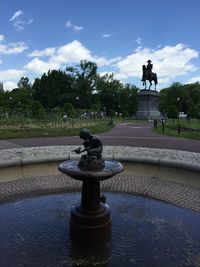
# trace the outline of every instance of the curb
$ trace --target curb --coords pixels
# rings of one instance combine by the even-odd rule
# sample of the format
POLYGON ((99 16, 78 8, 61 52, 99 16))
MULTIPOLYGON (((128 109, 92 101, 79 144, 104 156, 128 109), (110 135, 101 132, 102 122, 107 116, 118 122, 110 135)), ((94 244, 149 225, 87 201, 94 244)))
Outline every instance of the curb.
MULTIPOLYGON (((112 158, 107 156, 103 157, 106 159, 112 159, 120 161, 124 163, 134 163, 145 164, 154 165, 158 167, 168 167, 186 170, 196 172, 200 172, 200 165, 191 163, 182 162, 174 160, 170 160, 154 158, 146 157, 130 157, 116 156, 115 158, 114 154, 112 158)), ((60 156, 56 156, 53 158, 42 158, 16 159, 4 161, 0 161, 0 169, 2 168, 15 167, 19 166, 24 167, 22 166, 30 165, 46 163, 51 163, 64 161, 72 159, 79 159, 80 157, 76 156, 70 157, 70 153, 67 157, 60 156)))

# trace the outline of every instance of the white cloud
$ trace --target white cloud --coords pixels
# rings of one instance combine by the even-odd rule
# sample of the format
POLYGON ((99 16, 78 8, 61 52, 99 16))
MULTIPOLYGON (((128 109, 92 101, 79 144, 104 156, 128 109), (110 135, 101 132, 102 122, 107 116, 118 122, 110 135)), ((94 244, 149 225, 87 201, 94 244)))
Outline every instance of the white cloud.
POLYGON ((91 51, 84 47, 79 41, 76 40, 72 42, 60 47, 56 48, 47 48, 43 50, 36 50, 29 54, 29 56, 35 56, 35 58, 25 65, 25 69, 27 69, 38 74, 42 74, 50 69, 57 69, 62 68, 63 65, 80 63, 80 61, 85 59, 87 60, 97 62, 98 66, 102 66, 109 65, 119 60, 120 59, 119 57, 111 59, 107 59, 106 57, 99 57, 91 54, 91 51), (45 61, 39 59, 40 56, 49 56, 49 60, 45 61))
MULTIPOLYGON (((123 81, 130 80, 130 79, 140 81, 142 74, 142 65, 147 64, 147 60, 151 59, 154 65, 153 72, 157 72, 159 84, 166 84, 175 80, 179 76, 193 72, 197 68, 191 62, 191 60, 198 57, 198 52, 189 48, 182 44, 178 44, 174 46, 157 47, 156 49, 152 49, 139 46, 129 55, 123 58, 119 57, 111 58, 110 59, 105 56, 101 56, 95 55, 87 48, 83 44, 76 40, 59 47, 48 47, 42 50, 33 50, 28 56, 33 58, 23 66, 23 70, 16 70, 14 69, 0 72, 0 81, 4 81, 15 82, 27 73, 29 77, 35 74, 40 75, 49 70, 58 69, 64 69, 68 65, 79 64, 81 60, 95 61, 99 67, 104 67, 100 69, 106 73, 106 66, 109 66, 108 72, 114 73, 116 79, 123 81)), ((23 41, 18 43, 4 45, 0 43, 0 54, 18 54, 29 48, 23 41)), ((190 82, 194 82, 200 78, 200 77, 193 77, 190 82)))
POLYGON ((142 45, 143 44, 142 40, 143 39, 139 37, 136 39, 136 43, 139 45, 142 45))
POLYGON ((33 19, 28 19, 30 20, 26 23, 31 24, 35 21, 33 19))
POLYGON ((122 57, 116 57, 111 59, 110 58, 109 63, 111 63, 111 64, 119 61, 122 60, 122 57))
POLYGON ((7 81, 3 83, 3 87, 5 91, 10 91, 16 88, 17 88, 17 83, 12 81, 7 81))
POLYGON ((58 49, 56 55, 52 58, 53 62, 54 60, 59 62, 62 63, 74 63, 78 62, 82 59, 86 59, 90 60, 92 59, 91 52, 80 43, 80 42, 76 40, 59 48, 58 49))
POLYGON ((135 77, 140 78, 142 71, 142 65, 146 64, 147 60, 151 59, 155 67, 155 68, 152 70, 158 74, 159 84, 163 81, 168 82, 178 76, 183 75, 196 70, 196 68, 190 61, 194 58, 198 58, 198 52, 194 50, 189 48, 182 44, 178 44, 175 46, 166 46, 162 48, 154 50, 153 49, 138 47, 133 53, 129 55, 124 59, 120 61, 116 64, 118 76, 124 77, 124 79, 131 77, 135 77))
POLYGON ((23 70, 10 69, 8 70, 0 71, 0 81, 16 80, 19 80, 26 72, 23 70))
POLYGON ((107 33, 105 33, 101 35, 103 39, 104 38, 110 38, 111 36, 111 34, 107 33))
MULTIPOLYGON (((36 73, 41 74, 44 72, 48 71, 50 69, 58 69, 60 68, 62 64, 75 63, 79 63, 81 59, 85 59, 92 60, 92 57, 89 50, 88 50, 79 42, 75 40, 75 41, 60 47, 56 49, 54 48, 52 48, 52 52, 55 49, 53 54, 52 55, 47 62, 41 60, 37 57, 35 58, 25 66, 25 68, 36 73)), ((39 54, 44 54, 44 51, 46 51, 46 49, 39 51, 36 52, 39 54)))
POLYGON ((110 65, 110 61, 105 57, 100 57, 94 56, 92 59, 92 61, 97 62, 95 63, 99 66, 103 66, 110 65))
POLYGON ((15 12, 14 15, 8 20, 12 22, 14 27, 17 30, 15 31, 22 32, 24 30, 25 26, 25 25, 29 24, 29 25, 33 23, 34 20, 33 19, 25 20, 27 19, 23 20, 25 19, 20 19, 23 14, 24 16, 24 12, 21 10, 19 10, 15 12))
POLYGON ((83 30, 85 28, 82 26, 74 26, 73 29, 75 29, 73 30, 77 32, 83 30))
POLYGON ((122 81, 127 79, 127 76, 125 74, 121 73, 114 73, 114 77, 119 80, 123 80, 122 81))
POLYGON ((193 77, 186 82, 186 84, 199 82, 200 84, 200 76, 195 76, 197 77, 193 77))
POLYGON ((106 57, 102 57, 94 56, 93 58, 92 56, 92 61, 96 62, 98 66, 108 66, 119 61, 120 59, 121 61, 121 57, 119 57, 108 59, 106 57))
POLYGON ((73 27, 72 23, 70 22, 72 21, 67 21, 65 25, 65 26, 71 28, 69 27, 73 27))
POLYGON ((13 24, 15 28, 15 29, 20 32, 24 30, 25 25, 25 21, 20 20, 16 20, 16 22, 15 20, 13 24))
POLYGON ((50 62, 45 62, 41 60, 38 58, 34 58, 34 59, 24 66, 24 68, 32 72, 39 74, 44 74, 42 73, 49 71, 47 70, 59 69, 60 67, 60 65, 59 64, 55 62, 56 63, 50 62))
POLYGON ((147 59, 152 59, 154 66, 153 71, 157 73, 159 84, 163 84, 172 81, 178 76, 185 75, 197 69, 191 62, 192 59, 198 57, 198 52, 185 46, 182 44, 178 44, 175 46, 168 46, 158 49, 153 49, 138 47, 134 52, 123 59, 119 57, 109 59, 106 57, 100 57, 92 54, 90 50, 83 46, 79 41, 76 40, 58 48, 53 47, 42 50, 35 50, 28 56, 35 56, 32 61, 25 65, 25 69, 36 73, 41 74, 51 69, 57 69, 62 68, 68 64, 79 64, 81 60, 87 60, 96 62, 99 67, 105 66, 109 66, 113 67, 113 71, 112 71, 117 79, 124 80, 134 78, 140 79, 142 75, 142 65, 147 63, 147 59), (49 56, 48 60, 44 61, 39 59, 40 56, 49 56))
POLYGON ((24 14, 22 10, 17 10, 19 11, 16 11, 13 15, 9 20, 9 21, 13 21, 20 16, 24 14))
POLYGON ((111 71, 103 71, 99 73, 100 76, 111 75, 114 73, 111 71))
POLYGON ((30 57, 45 57, 52 56, 55 52, 56 48, 54 47, 50 47, 52 48, 47 48, 43 50, 35 50, 31 53, 27 55, 30 57))
POLYGON ((16 43, 10 43, 6 45, 1 45, 0 43, 0 54, 8 55, 11 54, 19 54, 23 52, 28 49, 28 46, 23 42, 18 42, 16 43))
POLYGON ((4 41, 5 39, 4 35, 0 35, 0 42, 4 41))
POLYGON ((65 25, 66 27, 71 28, 76 32, 78 32, 84 29, 84 27, 82 26, 73 25, 71 21, 67 21, 65 25))

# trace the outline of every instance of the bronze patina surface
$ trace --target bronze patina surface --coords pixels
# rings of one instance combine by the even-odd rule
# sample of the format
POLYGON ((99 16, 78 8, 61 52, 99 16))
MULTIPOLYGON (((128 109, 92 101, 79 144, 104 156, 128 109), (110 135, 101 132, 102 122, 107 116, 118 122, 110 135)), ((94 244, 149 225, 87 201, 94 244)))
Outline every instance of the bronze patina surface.
POLYGON ((103 146, 101 141, 98 137, 91 135, 87 129, 81 129, 79 135, 84 141, 84 149, 78 148, 73 151, 79 154, 85 152, 88 154, 83 155, 79 161, 75 160, 69 160, 64 162, 59 165, 58 170, 76 180, 81 180, 82 182, 81 204, 71 210, 70 227, 70 238, 75 243, 91 243, 98 244, 105 243, 111 239, 111 209, 105 202, 105 196, 101 202, 100 189, 100 181, 109 179, 123 170, 123 165, 117 161, 111 160, 103 160, 102 156, 103 146))

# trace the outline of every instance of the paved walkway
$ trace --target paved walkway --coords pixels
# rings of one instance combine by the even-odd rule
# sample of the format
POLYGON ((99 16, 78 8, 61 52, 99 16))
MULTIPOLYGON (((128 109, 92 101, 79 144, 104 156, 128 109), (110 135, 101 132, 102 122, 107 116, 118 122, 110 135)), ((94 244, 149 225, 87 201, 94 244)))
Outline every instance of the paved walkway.
MULTIPOLYGON (((157 134, 151 131, 152 124, 139 124, 123 123, 125 124, 120 124, 111 130, 103 134, 99 134, 105 146, 109 145, 114 146, 146 147, 151 148, 170 149, 187 151, 196 152, 200 153, 200 140, 196 140, 181 138, 176 138, 163 135, 157 134)), ((4 149, 22 147, 31 147, 46 146, 69 145, 78 145, 82 144, 80 138, 76 137, 45 137, 41 138, 32 138, 18 139, 0 140, 0 149, 4 149)))

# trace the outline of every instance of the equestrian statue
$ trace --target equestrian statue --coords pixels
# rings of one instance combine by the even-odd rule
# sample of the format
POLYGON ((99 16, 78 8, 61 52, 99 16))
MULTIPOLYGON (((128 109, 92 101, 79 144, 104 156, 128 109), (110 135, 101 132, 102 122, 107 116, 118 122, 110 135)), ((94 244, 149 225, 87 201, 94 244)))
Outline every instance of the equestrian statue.
POLYGON ((152 85, 152 81, 154 81, 155 87, 155 91, 156 89, 156 84, 158 83, 157 74, 153 72, 152 73, 153 66, 154 65, 150 63, 153 61, 149 60, 146 62, 148 63, 147 66, 143 65, 142 67, 143 73, 141 82, 142 81, 143 83, 143 87, 144 85, 146 90, 147 88, 147 86, 146 81, 148 80, 150 84, 148 89, 149 91, 152 85))

